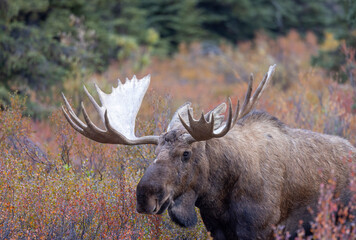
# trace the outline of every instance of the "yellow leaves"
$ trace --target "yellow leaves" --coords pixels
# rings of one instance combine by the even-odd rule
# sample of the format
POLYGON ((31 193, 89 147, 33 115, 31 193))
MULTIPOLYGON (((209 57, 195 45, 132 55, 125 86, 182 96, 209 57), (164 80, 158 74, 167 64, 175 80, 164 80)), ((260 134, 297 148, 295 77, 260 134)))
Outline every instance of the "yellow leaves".
POLYGON ((156 44, 159 40, 160 37, 158 32, 154 29, 153 28, 149 28, 146 32, 146 39, 145 39, 148 44, 152 45, 156 44))
POLYGON ((312 105, 310 106, 314 106, 317 107, 319 103, 319 101, 318 97, 315 93, 311 92, 307 92, 306 95, 306 97, 307 101, 312 105))
POLYGON ((339 47, 340 43, 341 42, 337 40, 332 33, 328 32, 326 32, 325 35, 325 39, 323 43, 320 48, 321 50, 326 51, 330 51, 335 50, 339 47))

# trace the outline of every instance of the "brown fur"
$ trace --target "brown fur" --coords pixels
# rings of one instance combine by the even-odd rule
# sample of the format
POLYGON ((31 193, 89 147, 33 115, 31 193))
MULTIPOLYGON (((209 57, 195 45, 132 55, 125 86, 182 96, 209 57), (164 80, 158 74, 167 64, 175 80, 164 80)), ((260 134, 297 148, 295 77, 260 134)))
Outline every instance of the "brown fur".
POLYGON ((225 137, 191 144, 186 143, 184 136, 187 130, 179 126, 162 135, 156 151, 157 157, 156 161, 150 165, 137 187, 137 210, 142 213, 159 214, 167 209, 173 221, 184 227, 192 226, 197 222, 194 205, 199 208, 205 225, 215 239, 265 239, 272 238, 272 226, 281 224, 286 226, 286 230, 293 234, 297 229, 300 218, 306 223, 312 220, 308 207, 315 208, 319 197, 320 184, 325 183, 334 174, 337 181, 336 193, 345 204, 350 199, 349 182, 349 168, 347 161, 351 158, 354 164, 356 159, 356 149, 347 141, 342 138, 289 127, 267 113, 255 111, 240 119, 232 130, 225 137), (191 153, 190 159, 186 161, 181 155, 186 151, 191 153))

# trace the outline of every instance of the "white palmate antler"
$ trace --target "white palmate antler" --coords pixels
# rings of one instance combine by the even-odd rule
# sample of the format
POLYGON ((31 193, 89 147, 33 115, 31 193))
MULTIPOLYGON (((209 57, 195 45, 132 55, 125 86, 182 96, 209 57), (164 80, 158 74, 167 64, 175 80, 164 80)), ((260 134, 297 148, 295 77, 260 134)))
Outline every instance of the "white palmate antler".
POLYGON ((86 124, 81 121, 75 114, 73 110, 64 95, 62 94, 65 104, 62 109, 66 118, 73 128, 85 136, 93 140, 103 143, 121 144, 128 145, 151 144, 158 144, 158 136, 153 136, 135 137, 135 120, 145 94, 150 82, 150 75, 138 80, 135 75, 132 80, 126 79, 126 81, 123 85, 119 79, 117 88, 112 88, 112 94, 105 94, 96 84, 95 86, 101 102, 102 106, 99 106, 93 97, 84 86, 84 89, 90 100, 99 114, 106 129, 103 130, 96 126, 90 119, 82 102, 81 105, 86 124))
POLYGON ((188 117, 188 124, 186 121, 181 115, 181 112, 177 113, 180 120, 182 124, 191 135, 186 138, 190 143, 197 141, 204 141, 208 140, 212 138, 219 138, 224 136, 230 131, 237 121, 249 113, 255 106, 266 87, 271 77, 275 70, 276 65, 272 65, 274 66, 270 66, 269 71, 265 75, 252 97, 251 98, 253 79, 252 74, 249 81, 248 89, 245 98, 244 102, 241 108, 238 101, 238 103, 233 117, 232 110, 231 102, 230 98, 228 99, 229 105, 228 117, 226 123, 216 130, 215 123, 217 118, 214 114, 214 110, 205 115, 205 117, 203 112, 199 120, 195 120, 192 116, 192 109, 188 107, 186 110, 188 117))

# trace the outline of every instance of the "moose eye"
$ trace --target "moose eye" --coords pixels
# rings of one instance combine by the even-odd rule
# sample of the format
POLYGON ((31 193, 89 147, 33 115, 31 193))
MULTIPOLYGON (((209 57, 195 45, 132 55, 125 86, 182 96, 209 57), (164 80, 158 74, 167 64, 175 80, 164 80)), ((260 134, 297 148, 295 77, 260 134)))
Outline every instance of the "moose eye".
POLYGON ((188 161, 190 159, 191 153, 190 151, 185 151, 184 153, 183 151, 182 160, 184 161, 188 161))

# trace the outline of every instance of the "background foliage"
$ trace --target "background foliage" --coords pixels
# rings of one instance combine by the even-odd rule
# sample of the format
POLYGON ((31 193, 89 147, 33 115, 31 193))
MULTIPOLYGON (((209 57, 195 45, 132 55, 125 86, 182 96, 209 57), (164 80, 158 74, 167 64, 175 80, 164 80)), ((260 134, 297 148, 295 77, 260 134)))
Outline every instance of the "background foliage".
MULTIPOLYGON (((207 239, 209 235, 201 222, 194 228, 184 229, 176 227, 167 216, 142 216, 135 212, 135 188, 146 167, 155 158, 152 146, 124 147, 98 144, 82 137, 71 129, 58 109, 61 90, 69 97, 78 114, 81 100, 93 112, 83 93, 83 83, 93 93, 95 83, 108 92, 118 80, 136 74, 139 78, 151 72, 152 80, 137 121, 137 135, 158 134, 165 130, 173 111, 186 101, 191 101, 195 108, 207 111, 231 96, 234 104, 243 97, 250 72, 254 73, 256 82, 261 80, 269 65, 278 64, 272 83, 262 97, 258 107, 276 116, 288 125, 341 136, 356 144, 356 62, 355 58, 356 28, 356 3, 351 0, 306 1, 302 0, 267 0, 238 1, 184 0, 180 1, 154 0, 141 1, 137 0, 0 0, 0 239, 118 239, 207 239)), ((335 180, 330 178, 330 186, 321 186, 320 209, 312 226, 318 239, 354 239, 356 228, 344 221, 345 217, 354 218, 341 211, 335 211, 338 202, 331 198, 335 180)), ((280 232, 282 226, 276 226, 275 239, 286 239, 280 232)), ((355 173, 351 180, 351 186, 355 191, 355 173)), ((355 209, 355 199, 348 208, 355 209)), ((306 238, 301 230, 299 239, 306 238)), ((100 120, 94 114, 92 120, 100 120)))

